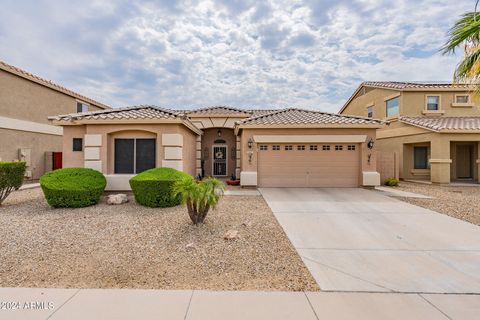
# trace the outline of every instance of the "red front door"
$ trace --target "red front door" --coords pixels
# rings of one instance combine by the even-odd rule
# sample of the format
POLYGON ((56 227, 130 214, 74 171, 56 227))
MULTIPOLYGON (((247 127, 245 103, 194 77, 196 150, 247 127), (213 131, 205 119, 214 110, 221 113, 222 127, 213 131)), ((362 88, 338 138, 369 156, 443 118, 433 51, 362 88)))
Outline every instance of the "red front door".
POLYGON ((62 152, 53 152, 53 170, 60 169, 62 168, 62 152))

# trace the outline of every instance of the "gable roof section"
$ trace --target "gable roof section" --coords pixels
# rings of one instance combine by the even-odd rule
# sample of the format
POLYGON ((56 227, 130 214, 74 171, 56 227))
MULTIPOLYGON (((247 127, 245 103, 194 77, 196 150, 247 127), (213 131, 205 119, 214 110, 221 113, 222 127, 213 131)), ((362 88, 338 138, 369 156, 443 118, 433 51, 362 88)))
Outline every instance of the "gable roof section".
POLYGON ((216 116, 229 116, 233 117, 237 116, 241 117, 250 116, 252 112, 250 110, 244 109, 235 108, 226 106, 213 106, 209 107, 184 111, 187 116, 194 116, 194 117, 198 116, 202 117, 203 116, 209 117, 216 116))
POLYGON ((198 134, 202 134, 202 131, 195 126, 181 113, 155 106, 149 105, 142 105, 130 107, 88 112, 53 116, 49 117, 48 119, 59 125, 91 123, 115 123, 119 122, 160 123, 182 123, 191 130, 198 134))
POLYGON ((480 117, 411 117, 403 116, 399 118, 400 122, 437 132, 447 132, 451 133, 460 132, 473 132, 480 131, 480 117))
POLYGON ((94 105, 99 107, 103 109, 110 109, 110 107, 106 105, 92 99, 70 90, 53 82, 32 74, 26 71, 16 67, 8 64, 0 60, 0 70, 2 70, 15 75, 36 83, 49 88, 67 95, 77 99, 94 105))
POLYGON ((276 111, 239 121, 236 124, 236 129, 247 127, 270 127, 268 126, 277 127, 336 127, 342 125, 357 127, 372 127, 377 128, 384 124, 382 121, 375 119, 357 116, 349 116, 329 113, 316 111, 293 108, 289 108, 276 111))
POLYGON ((467 91, 474 90, 471 84, 466 84, 443 82, 409 82, 387 81, 366 81, 362 82, 342 107, 338 113, 343 113, 343 112, 349 104, 357 95, 363 87, 367 87, 384 89, 398 91, 412 91, 435 90, 444 90, 467 91))

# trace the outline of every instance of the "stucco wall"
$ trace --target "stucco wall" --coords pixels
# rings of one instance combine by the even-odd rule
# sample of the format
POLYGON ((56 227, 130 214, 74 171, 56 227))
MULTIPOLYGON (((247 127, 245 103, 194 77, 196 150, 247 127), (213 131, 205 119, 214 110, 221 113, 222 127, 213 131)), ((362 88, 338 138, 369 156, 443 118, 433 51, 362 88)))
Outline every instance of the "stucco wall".
POLYGON ((80 167, 84 167, 84 154, 83 149, 80 151, 73 151, 73 138, 80 138, 84 139, 84 136, 86 132, 86 126, 64 126, 63 129, 64 134, 63 137, 63 147, 62 151, 63 161, 63 168, 80 167))
POLYGON ((183 171, 188 173, 194 175, 195 171, 195 134, 180 124, 89 124, 84 126, 65 126, 64 135, 64 144, 65 148, 64 157, 64 166, 83 166, 83 152, 71 152, 71 139, 81 134, 98 135, 102 136, 102 144, 100 148, 100 159, 102 162, 102 172, 106 174, 114 174, 114 138, 156 138, 156 166, 161 168, 164 157, 164 148, 162 145, 162 134, 181 134, 183 137, 183 147, 182 151, 183 157, 183 171))
MULTIPOLYGON (((51 125, 47 118, 49 116, 76 112, 76 106, 77 100, 72 97, 23 78, 4 71, 0 69, 0 117, 10 118, 39 123, 44 125, 51 125)), ((62 152, 62 137, 58 135, 35 132, 36 130, 32 124, 27 122, 20 127, 16 127, 13 129, 0 128, 2 133, 0 137, 0 157, 5 160, 18 160, 18 152, 20 148, 31 148, 32 166, 26 169, 32 172, 32 178, 37 179, 44 174, 45 170, 44 160, 46 152, 62 152)), ((98 110, 101 108, 90 104, 90 110, 98 110)))
MULTIPOLYGON (((77 101, 75 98, 20 77, 4 71, 0 69, 0 116, 42 123, 49 124, 47 117, 50 116, 76 112, 76 105, 77 101)), ((90 111, 100 110, 99 107, 90 104, 90 111)))
MULTIPOLYGON (((363 95, 357 95, 357 97, 351 101, 347 108, 341 113, 347 115, 357 115, 367 117, 367 106, 373 106, 373 118, 382 119, 386 117, 386 105, 385 98, 390 97, 400 94, 400 92, 395 90, 381 89, 371 89, 363 95)), ((402 98, 400 96, 400 101, 402 98)))
POLYGON ((0 128, 0 158, 5 161, 18 160, 19 158, 19 148, 27 148, 31 149, 31 165, 26 169, 32 172, 32 179, 39 179, 39 177, 43 175, 45 166, 45 152, 62 152, 62 137, 53 135, 6 129, 0 128))

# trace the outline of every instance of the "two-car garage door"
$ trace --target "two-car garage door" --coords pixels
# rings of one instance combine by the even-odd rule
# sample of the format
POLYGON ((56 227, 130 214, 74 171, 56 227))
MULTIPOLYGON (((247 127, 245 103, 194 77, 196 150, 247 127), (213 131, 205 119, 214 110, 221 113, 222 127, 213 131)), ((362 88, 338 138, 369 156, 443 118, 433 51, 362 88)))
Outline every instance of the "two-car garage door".
POLYGON ((305 144, 260 144, 258 147, 258 185, 261 187, 355 187, 359 186, 360 157, 359 144, 317 144, 313 145, 305 144))

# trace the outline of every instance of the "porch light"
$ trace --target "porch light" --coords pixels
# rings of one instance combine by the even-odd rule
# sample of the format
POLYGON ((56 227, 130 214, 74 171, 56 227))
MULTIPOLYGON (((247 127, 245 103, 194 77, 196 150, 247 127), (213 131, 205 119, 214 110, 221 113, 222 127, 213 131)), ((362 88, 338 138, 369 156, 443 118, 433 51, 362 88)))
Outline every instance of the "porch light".
POLYGON ((221 137, 222 133, 220 129, 217 131, 217 136, 220 137, 221 137))
POLYGON ((373 149, 374 145, 374 141, 371 137, 367 144, 367 146, 369 149, 373 149))
POLYGON ((247 142, 249 150, 250 149, 252 149, 253 145, 254 142, 252 138, 249 138, 248 142, 247 142))

